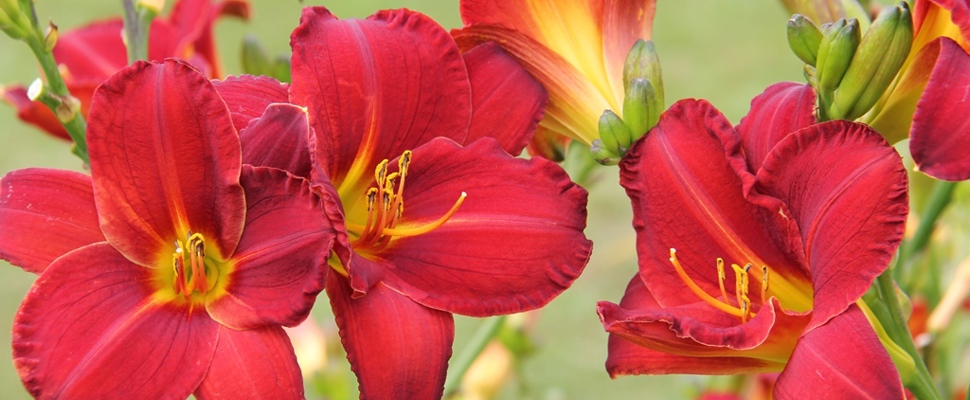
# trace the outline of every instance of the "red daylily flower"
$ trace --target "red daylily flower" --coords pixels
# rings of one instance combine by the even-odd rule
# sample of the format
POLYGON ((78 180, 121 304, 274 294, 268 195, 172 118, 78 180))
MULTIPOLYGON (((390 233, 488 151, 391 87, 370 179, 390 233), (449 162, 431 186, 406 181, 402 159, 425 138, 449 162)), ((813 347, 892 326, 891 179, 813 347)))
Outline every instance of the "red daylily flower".
MULTIPOLYGON (((171 59, 161 64, 139 62, 110 78, 94 94, 88 128, 91 176, 60 170, 32 169, 11 172, 0 181, 0 254, 2 258, 39 275, 16 316, 13 338, 15 364, 27 389, 37 398, 103 398, 108 399, 179 398, 303 398, 302 378, 291 345, 281 325, 294 326, 306 317, 326 279, 326 257, 334 242, 334 227, 325 219, 322 202, 311 191, 309 182, 279 169, 242 164, 240 143, 224 101, 205 77, 186 64, 171 59)), ((272 124, 259 124, 260 136, 280 136, 272 124)))
POLYGON ((253 119, 263 107, 282 100, 306 106, 311 122, 284 138, 242 137, 244 154, 265 155, 259 162, 312 176, 317 193, 326 201, 339 235, 327 288, 341 337, 364 398, 440 398, 454 334, 453 313, 480 317, 519 312, 543 306, 573 283, 587 263, 592 244, 584 237, 586 192, 571 181, 560 167, 542 158, 527 160, 509 155, 521 153, 541 117, 546 99, 544 89, 494 43, 462 53, 447 32, 427 16, 406 10, 382 11, 364 20, 339 20, 324 8, 307 8, 291 39, 293 84, 287 87, 267 78, 241 77, 216 83, 233 111, 236 127, 263 123, 253 119), (254 96, 264 99, 260 106, 247 99, 254 96), (306 149, 288 153, 277 149, 306 149))
MULTIPOLYGON (((211 0, 178 0, 175 5, 170 16, 153 20, 150 30, 148 60, 159 61, 169 57, 178 57, 186 60, 209 77, 219 77, 222 73, 212 31, 215 20, 221 16, 234 16, 248 20, 250 12, 248 0, 224 0, 215 3, 211 0)), ((82 115, 87 115, 95 88, 128 64, 126 48, 122 40, 123 20, 119 17, 93 23, 75 30, 61 34, 52 52, 60 66, 70 93, 80 101, 82 115)), ((69 136, 54 114, 42 103, 29 100, 25 87, 0 87, 0 97, 16 108, 20 119, 35 125, 54 136, 69 140, 69 136)))
POLYGON ((914 39, 910 53, 894 83, 864 120, 893 143, 909 137, 912 156, 919 170, 936 178, 955 181, 970 179, 970 121, 966 117, 970 112, 970 98, 964 95, 970 90, 970 5, 967 0, 917 0, 914 4, 914 39))
POLYGON ((650 39, 656 2, 652 0, 620 1, 616 0, 575 1, 549 0, 534 1, 462 0, 460 9, 465 28, 451 32, 461 48, 467 49, 488 41, 497 42, 524 66, 549 92, 549 105, 529 151, 553 159, 551 142, 561 141, 567 138, 581 141, 588 145, 598 138, 598 121, 604 110, 609 109, 621 114, 624 95, 623 68, 628 52, 638 39, 650 39))
POLYGON ((619 305, 601 301, 597 310, 610 337, 607 369, 611 375, 684 373, 732 374, 782 371, 774 390, 775 398, 801 398, 806 392, 821 398, 902 398, 902 386, 895 367, 860 309, 854 304, 888 264, 901 239, 907 212, 906 175, 899 156, 883 138, 864 125, 839 120, 817 124, 813 114, 815 95, 809 86, 786 83, 771 86, 752 102, 752 110, 736 129, 717 110, 705 101, 683 100, 664 113, 658 125, 636 144, 621 164, 621 183, 632 200, 640 271, 631 281, 619 305))

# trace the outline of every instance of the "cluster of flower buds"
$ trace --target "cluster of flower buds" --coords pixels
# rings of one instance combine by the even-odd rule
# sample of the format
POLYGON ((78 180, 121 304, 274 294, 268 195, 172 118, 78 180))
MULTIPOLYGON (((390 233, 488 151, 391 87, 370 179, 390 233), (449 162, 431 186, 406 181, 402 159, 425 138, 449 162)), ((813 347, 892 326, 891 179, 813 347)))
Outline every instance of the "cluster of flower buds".
POLYGON ((623 76, 625 95, 622 107, 622 118, 611 110, 605 110, 600 118, 598 127, 600 138, 593 141, 591 151, 597 162, 606 165, 615 165, 627 152, 635 141, 646 134, 658 121, 661 113, 665 107, 661 68, 659 59, 652 41, 645 41, 641 39, 634 44, 625 61, 623 76))
POLYGON ((0 0, 0 29, 9 36, 15 39, 23 39, 32 33, 32 25, 29 16, 25 13, 20 0, 0 0))
POLYGON ((909 6, 903 1, 896 6, 884 8, 863 36, 857 19, 840 19, 834 22, 823 24, 820 29, 807 17, 797 14, 788 22, 788 39, 791 49, 806 65, 806 76, 818 93, 820 106, 819 118, 823 120, 838 119, 854 120, 869 111, 893 81, 909 52, 913 38, 913 22, 909 6))

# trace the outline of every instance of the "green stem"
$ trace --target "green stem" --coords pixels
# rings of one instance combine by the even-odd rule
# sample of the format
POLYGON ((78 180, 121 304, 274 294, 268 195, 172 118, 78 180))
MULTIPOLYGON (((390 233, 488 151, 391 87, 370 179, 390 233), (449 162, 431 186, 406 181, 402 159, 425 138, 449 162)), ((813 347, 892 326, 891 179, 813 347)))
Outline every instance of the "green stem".
MULTIPOLYGON (((35 33, 29 36, 24 39, 34 54, 44 72, 47 81, 47 85, 54 94, 63 98, 70 96, 70 93, 61 75, 52 53, 45 48, 44 40, 44 36, 39 30, 35 28, 35 33)), ((85 163, 89 162, 87 147, 85 136, 86 128, 86 122, 81 114, 77 113, 71 120, 65 122, 61 121, 75 145, 72 152, 82 159, 85 163)), ((51 110, 56 113, 56 109, 48 105, 51 110)))
POLYGON ((129 65, 139 60, 146 60, 148 57, 148 24, 144 24, 143 8, 135 6, 133 0, 123 0, 124 12, 123 16, 124 24, 124 32, 129 65))
POLYGON ((900 252, 897 265, 902 268, 896 268, 896 279, 901 279, 899 275, 903 270, 908 269, 909 262, 911 257, 925 248, 929 241, 936 226, 936 222, 947 206, 950 202, 953 194, 958 182, 941 181, 937 181, 932 192, 928 203, 921 216, 919 227, 914 235, 911 239, 904 242, 900 248, 900 252))
POLYGON ((877 287, 884 304, 888 308, 890 321, 883 321, 883 326, 890 338, 904 350, 913 359, 916 369, 914 378, 906 386, 919 400, 943 400, 913 340, 901 308, 891 272, 887 271, 877 278, 877 287))
POLYGON ((476 332, 468 344, 456 358, 453 367, 447 376, 444 386, 444 397, 446 398, 451 394, 458 390, 461 380, 471 365, 478 357, 482 352, 490 341, 496 337, 504 323, 506 316, 499 316, 485 320, 476 332))

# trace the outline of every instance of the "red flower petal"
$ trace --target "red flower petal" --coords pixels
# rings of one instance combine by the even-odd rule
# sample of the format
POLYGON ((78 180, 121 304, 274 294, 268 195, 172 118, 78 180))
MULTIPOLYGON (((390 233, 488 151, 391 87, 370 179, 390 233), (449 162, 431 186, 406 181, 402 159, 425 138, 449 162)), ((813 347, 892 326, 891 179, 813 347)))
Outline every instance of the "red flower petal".
POLYGON ((902 386, 898 372, 866 318, 856 305, 851 305, 846 311, 811 331, 800 339, 788 364, 774 385, 774 399, 803 399, 808 392, 813 398, 835 399, 904 399, 902 386))
POLYGON ((104 21, 96 22, 60 35, 53 50, 53 54, 58 63, 66 66, 69 72, 70 81, 76 83, 85 82, 98 84, 105 80, 127 64, 127 52, 121 38, 121 33, 123 29, 123 21, 119 18, 104 21))
POLYGON ((629 285, 619 306, 608 302, 599 302, 597 309, 604 327, 611 334, 609 355, 607 366, 612 375, 623 374, 653 374, 670 373, 731 374, 780 371, 811 316, 790 315, 780 312, 777 300, 772 300, 771 305, 760 308, 755 318, 744 324, 737 318, 717 310, 713 310, 705 303, 666 308, 661 307, 639 277, 635 276, 629 285), (638 363, 666 359, 673 363, 638 363), (650 350, 633 349, 633 344, 650 350), (661 356, 658 352, 670 354, 661 356))
POLYGON ((290 340, 280 326, 269 326, 264 328, 239 331, 224 327, 220 327, 218 343, 207 374, 194 394, 199 400, 212 399, 304 399, 304 389, 301 373, 290 340))
MULTIPOLYGON (((807 266, 802 258, 798 234, 775 209, 766 209, 747 200, 740 172, 752 180, 740 152, 740 137, 722 114, 705 101, 685 100, 676 103, 662 115, 658 126, 636 143, 621 163, 621 184, 632 199, 640 274, 661 306, 668 307, 696 303, 700 298, 688 289, 669 260, 670 249, 674 248, 688 276, 710 295, 720 297, 716 258, 723 258, 726 265, 752 263, 758 268, 766 264, 775 280, 771 287, 785 293, 782 303, 788 309, 806 311, 811 308, 811 290, 807 266), (788 281, 788 287, 783 289, 779 278, 788 281)), ((735 289, 735 276, 728 274, 725 287, 735 289)))
POLYGON ((464 191, 467 196, 457 213, 443 225, 429 233, 397 239, 375 256, 391 263, 384 283, 428 307, 466 315, 483 316, 520 312, 541 307, 569 286, 579 276, 589 259, 592 243, 584 237, 586 191, 571 181, 560 167, 542 158, 527 160, 512 157, 502 150, 494 139, 481 139, 464 148, 443 137, 415 149, 403 195, 406 210, 397 228, 405 228, 428 224, 444 215, 464 191))
POLYGON ((327 219, 321 217, 324 212, 319 198, 311 193, 307 180, 290 176, 280 169, 243 166, 242 183, 246 190, 246 227, 232 260, 235 264, 225 295, 206 305, 213 318, 235 329, 246 329, 268 324, 293 326, 305 319, 318 294, 324 287, 328 268, 326 260, 333 245, 334 230, 327 219))
POLYGON ((755 190, 779 199, 785 204, 801 231, 807 259, 810 265, 814 290, 814 315, 811 327, 817 326, 843 310, 861 297, 880 273, 886 269, 902 238, 908 209, 906 173, 899 155, 882 137, 864 125, 841 121, 831 121, 802 130, 782 140, 766 158, 762 169, 758 172, 755 190))
POLYGON ((213 84, 227 105, 231 113, 233 123, 237 131, 241 131, 248 126, 251 120, 261 117, 269 105, 273 103, 284 103, 288 102, 287 84, 281 83, 270 77, 246 75, 231 76, 223 80, 212 80, 213 84))
POLYGON ((23 87, 6 87, 0 86, 0 97, 17 110, 17 115, 20 120, 34 125, 58 138, 63 139, 70 140, 70 137, 65 129, 58 120, 55 114, 46 106, 43 103, 31 101, 27 96, 26 91, 23 87))
POLYGON ((605 109, 618 109, 622 105, 613 106, 607 98, 576 68, 560 55, 547 48, 541 43, 517 31, 494 25, 475 25, 451 32, 461 49, 470 49, 483 43, 493 41, 501 43, 504 50, 518 60, 529 73, 548 90, 550 100, 542 122, 543 127, 559 134, 589 143, 594 139, 599 137, 597 125, 599 117, 605 109))
MULTIPOLYGON (((199 55, 211 68, 210 77, 222 77, 222 72, 213 35, 213 27, 215 20, 222 16, 234 16, 245 20, 249 20, 250 8, 248 0, 225 0, 213 5, 211 0, 177 0, 170 19, 171 23, 179 28, 183 47, 191 46, 191 52, 199 55)), ((180 53, 176 55, 185 57, 180 53)))
POLYGON ((202 309, 190 310, 152 301, 153 275, 151 270, 133 264, 105 242, 81 248, 58 259, 38 278, 17 314, 13 335, 14 362, 27 389, 37 398, 186 398, 202 381, 216 346, 218 327, 202 309))
POLYGON ((105 241, 98 224, 98 217, 93 196, 91 178, 86 175, 69 171, 40 169, 26 169, 9 173, 0 182, 0 239, 0 257, 32 273, 40 273, 55 259, 68 252, 89 244, 105 241))
POLYGON ((247 128, 242 130, 239 134, 242 147, 242 159, 244 163, 259 166, 278 168, 300 177, 309 178, 311 169, 309 147, 310 130, 306 110, 296 105, 279 103, 270 105, 261 117, 252 121, 247 128))
POLYGON ((765 157, 777 143, 789 134, 806 127, 813 125, 817 122, 815 114, 816 96, 814 91, 810 85, 791 82, 783 82, 769 86, 764 92, 753 99, 749 113, 743 118, 737 130, 742 137, 742 145, 749 171, 756 172, 761 166, 765 157))
POLYGON ((910 148, 919 170, 939 179, 956 181, 970 179, 970 121, 966 118, 970 110, 970 99, 965 95, 970 89, 970 55, 949 38, 943 38, 938 58, 918 104, 913 119, 910 148))
POLYGON ((341 341, 347 352, 351 367, 358 379, 361 398, 388 399, 433 399, 442 397, 446 371, 454 337, 454 323, 450 314, 424 307, 381 284, 376 285, 363 297, 352 299, 348 282, 337 274, 328 274, 327 291, 340 333, 341 341))
POLYGON ((304 8, 300 26, 292 33, 291 44, 293 51, 291 101, 309 107, 310 123, 316 132, 318 160, 326 162, 322 167, 333 181, 364 185, 359 190, 364 191, 372 173, 377 162, 399 156, 405 150, 414 148, 437 136, 446 136, 460 141, 465 138, 471 115, 471 96, 467 73, 461 55, 451 37, 435 22, 424 15, 405 10, 379 12, 366 20, 338 20, 323 7, 304 8))
POLYGON ((219 250, 223 259, 234 252, 243 226, 245 201, 239 178, 241 151, 237 136, 224 103, 207 79, 186 64, 170 60, 162 64, 138 63, 120 72, 103 84, 95 95, 88 127, 88 137, 95 197, 105 237, 128 258, 142 265, 155 265, 162 249, 172 249, 174 239, 183 239, 188 229, 214 240, 211 247, 219 250))
POLYGON ((474 48, 464 54, 472 89, 472 121, 464 143, 469 143, 481 137, 494 137, 500 142, 505 150, 511 154, 518 155, 530 140, 543 114, 548 98, 544 88, 537 82, 511 57, 492 41, 474 48))

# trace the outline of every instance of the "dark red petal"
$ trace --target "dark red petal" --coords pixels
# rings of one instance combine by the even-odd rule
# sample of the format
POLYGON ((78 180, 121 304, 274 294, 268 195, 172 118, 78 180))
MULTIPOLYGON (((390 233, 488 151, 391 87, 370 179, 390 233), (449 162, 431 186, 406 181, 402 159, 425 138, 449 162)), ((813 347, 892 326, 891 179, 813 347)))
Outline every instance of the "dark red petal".
POLYGON ((261 117, 269 105, 273 103, 286 103, 288 99, 287 89, 288 85, 279 82, 272 78, 263 76, 243 75, 239 76, 231 76, 223 80, 212 80, 213 84, 227 105, 231 113, 233 123, 237 131, 241 131, 248 126, 251 120, 261 117))
POLYGON ((296 176, 309 179, 311 166, 310 164, 309 141, 310 130, 306 110, 300 106, 284 103, 277 103, 269 106, 261 117, 252 121, 247 128, 242 130, 239 134, 242 147, 242 159, 244 163, 259 166, 273 167, 287 171, 296 176))
POLYGON ((128 64, 126 49, 121 38, 121 33, 123 29, 123 21, 118 18, 94 23, 62 34, 58 38, 57 43, 53 50, 54 56, 58 63, 64 65, 69 73, 70 81, 100 83, 128 64))
POLYGON ((205 377, 194 394, 199 400, 212 399, 232 399, 236 400, 255 399, 304 399, 304 390, 301 372, 288 336, 280 326, 269 326, 262 328, 238 331, 222 326, 220 330, 214 356, 205 377))
POLYGON ((328 278, 327 291, 347 356, 358 379, 361 398, 386 399, 436 399, 442 396, 445 376, 454 338, 454 323, 451 314, 427 308, 380 284, 375 285, 365 296, 353 300, 347 280, 333 272, 328 278))
POLYGON ((184 31, 185 39, 191 39, 191 52, 200 56, 211 68, 211 77, 222 77, 221 66, 213 34, 213 27, 216 20, 222 16, 232 16, 248 20, 250 13, 250 6, 248 0, 225 0, 217 3, 210 0, 198 0, 192 1, 180 0, 173 11, 172 22, 195 31, 184 31), (203 9, 183 6, 182 3, 203 3, 207 6, 203 9))
MULTIPOLYGON (((726 265, 754 263, 756 269, 768 265, 772 275, 789 281, 793 288, 781 302, 789 309, 808 310, 811 306, 811 290, 807 266, 802 259, 798 234, 775 209, 767 209, 746 200, 739 171, 750 176, 740 154, 740 137, 722 114, 705 101, 685 100, 676 103, 662 115, 658 126, 636 143, 621 163, 620 182, 631 199, 633 206, 640 274, 658 302, 665 307, 696 303, 699 297, 689 290, 670 262, 670 249, 674 248, 688 276, 710 295, 720 297, 716 260, 722 257, 726 265), (789 301, 799 302, 797 307, 789 301)), ((725 287, 735 289, 735 275, 728 272, 725 287)))
POLYGON ((902 238, 908 209, 906 172, 898 154, 881 136, 864 125, 842 121, 831 121, 802 130, 781 141, 765 159, 763 168, 758 172, 755 190, 779 199, 789 206, 790 217, 798 224, 810 267, 814 290, 813 327, 842 312, 865 292, 880 273, 886 269, 902 238))
POLYGON ((863 313, 856 305, 851 305, 846 311, 804 335, 799 341, 789 362, 774 386, 774 399, 803 399, 808 392, 813 398, 836 399, 904 399, 903 390, 899 374, 863 313))
POLYGON ((464 143, 469 143, 481 137, 494 137, 500 142, 505 150, 511 154, 518 155, 523 150, 535 131, 539 121, 543 116, 548 95, 543 87, 536 81, 510 56, 502 50, 500 46, 492 41, 478 46, 465 53, 464 57, 472 87, 472 121, 464 143))
POLYGON ((0 86, 0 98, 12 106, 17 110, 17 115, 20 120, 34 125, 58 138, 70 140, 70 136, 51 110, 42 103, 32 101, 27 97, 26 90, 22 87, 4 87, 0 86))
POLYGON ((586 223, 586 191, 574 183, 558 165, 541 158, 526 160, 512 157, 502 150, 494 139, 483 138, 464 148, 442 137, 414 150, 404 190, 404 215, 396 227, 405 229, 428 224, 446 214, 464 191, 467 197, 456 213, 442 226, 428 233, 415 236, 398 238, 375 256, 390 262, 385 283, 428 307, 466 315, 485 316, 527 311, 543 306, 572 284, 588 262, 592 244, 583 234, 586 223))
POLYGON ((239 182, 241 159, 240 145, 227 108, 209 81, 189 66, 173 59, 160 64, 138 63, 120 72, 102 85, 94 97, 88 127, 88 139, 95 196, 105 237, 128 258, 142 265, 154 265, 165 249, 174 249, 174 239, 185 239, 187 229, 202 234, 210 241, 205 246, 220 250, 223 259, 234 252, 243 227, 245 208, 244 194, 239 182))
POLYGON ((98 224, 98 217, 93 196, 91 178, 86 175, 70 171, 41 169, 26 169, 8 173, 0 182, 0 257, 32 273, 40 273, 55 259, 68 252, 92 243, 105 241, 98 224))
POLYGON ((405 150, 414 148, 439 135, 463 141, 471 118, 471 97, 468 76, 459 50, 448 33, 429 17, 407 10, 383 11, 365 20, 339 20, 323 7, 304 8, 300 26, 291 35, 293 84, 290 88, 292 102, 309 108, 310 122, 317 136, 317 159, 334 182, 361 183, 365 191, 375 165, 382 160, 397 157, 405 150))
POLYGON ((13 335, 14 363, 28 391, 37 398, 120 398, 131 399, 186 398, 201 382, 215 351, 219 326, 201 309, 190 310, 153 300, 154 280, 152 271, 132 263, 105 242, 81 248, 58 259, 38 278, 21 307, 15 320, 13 335))
POLYGON ((954 181, 970 179, 970 121, 967 117, 970 113, 970 99, 965 95, 970 89, 970 56, 958 44, 947 38, 943 38, 936 64, 917 106, 913 119, 910 147, 914 159, 920 171, 937 178, 954 181))
POLYGON ((816 94, 810 85, 791 82, 782 82, 769 86, 764 92, 753 99, 751 103, 751 110, 741 121, 737 129, 742 138, 742 145, 749 171, 756 172, 761 166, 765 157, 777 143, 789 134, 812 125, 816 123, 815 109, 816 105, 816 94))
POLYGON ((730 374, 779 371, 783 367, 799 336, 810 319, 810 315, 789 315, 780 311, 777 300, 771 299, 771 306, 760 307, 755 318, 742 324, 739 318, 712 308, 703 302, 670 308, 661 307, 639 277, 635 275, 628 287, 619 306, 605 301, 599 303, 597 309, 604 328, 611 333, 609 358, 606 363, 612 374, 658 374, 663 373, 730 374), (638 364, 650 360, 657 361, 662 358, 674 363, 638 364), (643 347, 650 351, 638 350, 631 346, 643 347))
POLYGON ((283 170, 245 165, 242 171, 242 184, 246 191, 246 228, 231 260, 235 265, 226 288, 227 294, 205 305, 212 317, 225 325, 238 329, 247 329, 267 324, 294 326, 305 319, 319 292, 323 290, 328 269, 327 260, 334 241, 334 230, 325 216, 321 200, 310 191, 308 180, 287 175, 283 170))

